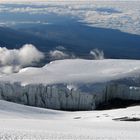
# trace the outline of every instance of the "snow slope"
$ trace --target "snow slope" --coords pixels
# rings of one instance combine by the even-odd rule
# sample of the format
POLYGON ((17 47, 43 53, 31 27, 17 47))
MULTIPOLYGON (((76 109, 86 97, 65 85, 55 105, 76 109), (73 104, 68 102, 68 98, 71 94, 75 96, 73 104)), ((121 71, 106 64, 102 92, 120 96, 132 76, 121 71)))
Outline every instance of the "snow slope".
POLYGON ((73 59, 72 59, 68 59, 66 60, 62 60, 54 61, 41 68, 35 68, 31 67, 23 69, 18 73, 6 75, 1 75, 0 80, 0 81, 17 82, 21 83, 22 85, 33 84, 46 84, 44 85, 50 84, 69 83, 67 84, 84 83, 100 83, 118 79, 123 78, 131 77, 135 76, 140 75, 140 61, 138 60, 121 60, 114 59, 94 60, 73 59))
POLYGON ((51 140, 53 139, 70 140, 74 139, 78 140, 82 139, 85 140, 105 140, 140 140, 139 128, 140 130, 140 122, 131 122, 115 121, 111 119, 122 117, 140 117, 140 106, 130 107, 125 109, 121 109, 104 111, 100 111, 78 112, 66 112, 56 111, 45 109, 30 107, 9 102, 0 100, 0 139, 6 140, 9 139, 47 139, 51 140))

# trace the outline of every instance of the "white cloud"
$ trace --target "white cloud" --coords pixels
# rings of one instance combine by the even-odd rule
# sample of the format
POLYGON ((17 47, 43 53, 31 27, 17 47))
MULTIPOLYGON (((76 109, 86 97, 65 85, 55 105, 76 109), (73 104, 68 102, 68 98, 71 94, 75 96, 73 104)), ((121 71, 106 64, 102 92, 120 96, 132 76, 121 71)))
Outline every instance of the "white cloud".
POLYGON ((43 53, 38 50, 36 49, 38 48, 34 48, 36 47, 30 44, 27 44, 25 45, 20 49, 19 50, 19 57, 20 63, 24 66, 29 65, 35 62, 39 62, 44 56, 43 53))
POLYGON ((94 58, 93 59, 97 60, 101 60, 104 59, 104 52, 98 49, 94 49, 90 51, 90 55, 94 58))
POLYGON ((5 47, 0 47, 0 72, 7 73, 15 72, 19 70, 20 68, 31 65, 35 63, 40 61, 40 60, 44 58, 44 57, 43 53, 38 50, 37 49, 36 47, 30 44, 27 44, 25 45, 19 49, 8 49, 5 47))
POLYGON ((55 60, 60 59, 69 58, 70 57, 69 54, 66 53, 62 51, 58 50, 54 50, 49 52, 49 57, 50 55, 51 59, 55 60))
POLYGON ((22 68, 19 66, 14 66, 10 65, 12 66, 4 66, 0 67, 0 73, 3 74, 10 74, 16 72, 17 72, 22 68))

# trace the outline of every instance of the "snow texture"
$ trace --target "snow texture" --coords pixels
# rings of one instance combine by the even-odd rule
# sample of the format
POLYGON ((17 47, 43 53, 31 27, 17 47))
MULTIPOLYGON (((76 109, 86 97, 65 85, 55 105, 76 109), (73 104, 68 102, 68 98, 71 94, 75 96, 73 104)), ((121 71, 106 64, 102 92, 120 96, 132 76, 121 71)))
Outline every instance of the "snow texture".
POLYGON ((140 61, 138 60, 124 60, 118 59, 120 60, 114 59, 94 60, 74 59, 66 59, 68 60, 64 60, 54 61, 48 64, 41 68, 30 67, 28 68, 21 69, 18 73, 6 75, 1 75, 0 80, 0 81, 11 82, 11 83, 18 82, 22 84, 22 85, 35 84, 42 84, 46 85, 66 83, 72 85, 70 84, 90 83, 98 83, 107 82, 112 80, 116 80, 122 78, 132 77, 140 75, 140 61))
POLYGON ((49 140, 75 140, 73 139, 80 140, 118 140, 140 140, 140 134, 139 132, 140 128, 140 122, 130 122, 114 121, 113 119, 117 118, 128 117, 135 117, 140 118, 140 108, 139 106, 122 109, 102 111, 95 111, 73 112, 69 112, 55 111, 51 110, 25 106, 26 105, 20 105, 0 100, 0 140, 14 139, 23 140, 27 139, 34 140, 44 139, 49 140))

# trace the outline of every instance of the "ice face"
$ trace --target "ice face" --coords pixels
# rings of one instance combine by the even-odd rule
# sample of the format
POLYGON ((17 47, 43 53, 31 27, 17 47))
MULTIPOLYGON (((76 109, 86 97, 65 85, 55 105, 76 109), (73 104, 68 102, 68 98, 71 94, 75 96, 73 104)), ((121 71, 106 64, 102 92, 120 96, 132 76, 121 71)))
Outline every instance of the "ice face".
POLYGON ((72 110, 70 111, 77 110, 91 110, 95 108, 95 105, 94 96, 90 94, 84 94, 80 92, 77 90, 72 90, 74 89, 69 90, 66 86, 67 85, 54 85, 50 86, 38 85, 33 85, 21 86, 20 84, 16 83, 12 84, 8 83, 0 83, 0 98, 6 100, 28 105, 54 109, 63 110, 72 110))
POLYGON ((113 82, 99 84, 79 85, 78 84, 77 89, 73 88, 73 86, 70 90, 68 84, 47 85, 46 86, 41 84, 31 85, 22 86, 20 83, 9 83, 1 82, 0 85, 0 99, 6 100, 22 104, 26 104, 27 105, 40 107, 59 110, 66 110, 70 111, 81 110, 95 110, 98 105, 111 100, 117 98, 125 100, 140 100, 140 87, 134 87, 124 84, 119 84, 115 81, 111 81, 113 82))

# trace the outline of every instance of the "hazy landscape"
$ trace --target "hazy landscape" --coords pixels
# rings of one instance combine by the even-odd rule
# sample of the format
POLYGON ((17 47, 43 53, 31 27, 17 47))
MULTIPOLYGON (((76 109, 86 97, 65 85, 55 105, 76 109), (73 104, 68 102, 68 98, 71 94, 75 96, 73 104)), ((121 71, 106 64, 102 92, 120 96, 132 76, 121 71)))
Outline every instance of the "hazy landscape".
POLYGON ((60 0, 56 1, 50 0, 1 0, 0 3, 0 139, 4 140, 15 139, 24 139, 74 140, 140 140, 139 132, 140 126, 140 34, 140 1, 120 1, 112 0, 108 1, 84 0, 74 1, 60 0))

